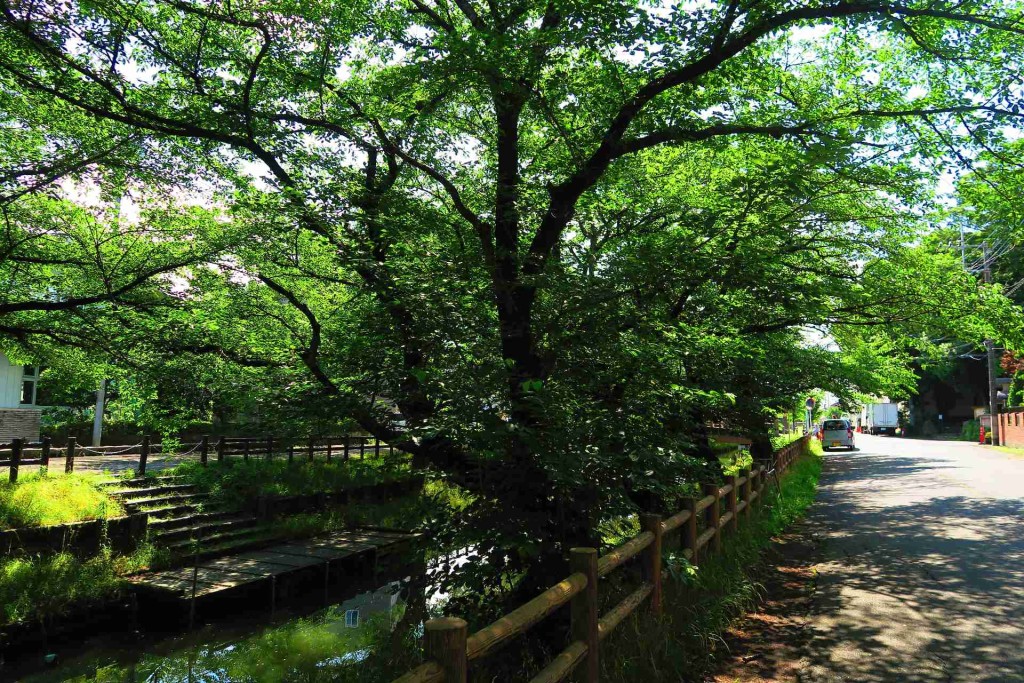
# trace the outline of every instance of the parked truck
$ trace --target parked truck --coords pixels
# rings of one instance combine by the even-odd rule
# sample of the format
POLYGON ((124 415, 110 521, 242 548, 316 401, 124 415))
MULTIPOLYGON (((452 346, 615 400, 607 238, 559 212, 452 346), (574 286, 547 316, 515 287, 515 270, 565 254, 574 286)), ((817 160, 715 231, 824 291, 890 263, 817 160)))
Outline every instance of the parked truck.
POLYGON ((885 434, 895 435, 898 427, 898 403, 874 403, 865 405, 862 410, 861 421, 863 431, 872 435, 885 434))

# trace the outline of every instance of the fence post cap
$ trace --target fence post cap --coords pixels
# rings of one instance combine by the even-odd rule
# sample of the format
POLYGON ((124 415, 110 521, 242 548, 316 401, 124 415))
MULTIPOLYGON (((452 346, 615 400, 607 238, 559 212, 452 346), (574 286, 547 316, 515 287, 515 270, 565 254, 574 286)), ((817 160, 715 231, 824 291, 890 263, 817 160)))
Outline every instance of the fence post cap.
POLYGON ((428 620, 424 626, 424 631, 444 631, 468 629, 468 622, 462 618, 456 617, 443 617, 428 620))
POLYGON ((588 547, 574 547, 570 549, 570 554, 577 555, 594 555, 598 554, 598 550, 596 548, 588 547))

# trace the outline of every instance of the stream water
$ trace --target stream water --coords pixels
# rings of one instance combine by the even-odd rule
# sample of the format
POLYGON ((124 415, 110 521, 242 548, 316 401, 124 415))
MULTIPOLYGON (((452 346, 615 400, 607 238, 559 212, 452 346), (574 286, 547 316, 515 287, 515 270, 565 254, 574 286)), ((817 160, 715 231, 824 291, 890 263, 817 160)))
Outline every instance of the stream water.
POLYGON ((392 629, 404 612, 403 582, 396 581, 312 612, 284 611, 272 616, 254 614, 209 624, 186 634, 164 635, 136 632, 103 635, 54 648, 54 652, 41 654, 0 667, 0 680, 44 683, 97 681, 109 683, 160 683, 321 681, 354 679, 352 668, 359 665, 392 629))

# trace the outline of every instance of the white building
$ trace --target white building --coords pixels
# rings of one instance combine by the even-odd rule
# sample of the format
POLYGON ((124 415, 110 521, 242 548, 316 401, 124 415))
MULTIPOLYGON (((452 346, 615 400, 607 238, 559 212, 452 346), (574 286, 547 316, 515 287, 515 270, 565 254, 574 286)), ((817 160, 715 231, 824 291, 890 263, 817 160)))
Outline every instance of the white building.
POLYGON ((12 365, 6 356, 0 352, 0 442, 6 443, 15 437, 38 442, 40 435, 40 420, 41 412, 36 403, 38 393, 37 386, 39 375, 39 367, 12 365))

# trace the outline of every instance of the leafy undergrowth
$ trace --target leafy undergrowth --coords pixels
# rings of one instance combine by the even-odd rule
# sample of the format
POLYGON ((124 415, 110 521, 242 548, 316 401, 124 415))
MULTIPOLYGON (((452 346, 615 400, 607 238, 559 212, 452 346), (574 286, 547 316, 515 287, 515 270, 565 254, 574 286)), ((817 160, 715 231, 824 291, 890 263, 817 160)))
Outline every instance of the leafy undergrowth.
MULTIPOLYGON (((436 480, 426 482, 422 493, 403 496, 379 503, 356 503, 324 512, 290 515, 274 522, 272 538, 301 538, 346 528, 361 527, 376 527, 410 531, 422 530, 429 521, 447 517, 449 521, 470 504, 472 497, 463 490, 436 480)), ((427 548, 428 555, 446 550, 432 546, 427 548)))
POLYGON ((750 469, 753 464, 753 457, 748 449, 741 450, 735 449, 727 455, 718 457, 721 464, 723 473, 725 476, 736 475, 743 469, 750 469))
POLYGON ((749 577, 773 537, 802 516, 814 499, 821 470, 820 448, 812 442, 813 455, 799 460, 784 478, 782 496, 772 491, 766 496, 761 512, 734 536, 724 539, 721 553, 707 559, 698 566, 692 565, 680 556, 668 555, 665 564, 671 578, 664 583, 664 617, 657 619, 644 612, 635 613, 621 624, 602 646, 602 681, 626 683, 657 680, 699 680, 711 668, 720 651, 721 634, 735 616, 757 604, 760 587, 749 577))
POLYGON ((239 503, 261 495, 297 495, 336 491, 405 479, 411 475, 411 468, 406 457, 386 458, 382 457, 329 462, 319 461, 310 464, 297 459, 293 464, 283 460, 268 460, 253 458, 247 461, 229 460, 223 463, 211 462, 205 468, 197 462, 187 462, 176 467, 168 473, 185 477, 186 481, 211 494, 213 499, 234 503, 239 503))
POLYGON ((778 450, 791 443, 803 437, 803 433, 801 429, 787 433, 781 433, 771 438, 771 441, 773 449, 778 450))
POLYGON ((0 483, 0 528, 15 528, 31 526, 50 525, 96 519, 116 517, 124 514, 123 508, 99 487, 102 477, 91 475, 61 475, 42 477, 37 474, 30 474, 20 479, 17 484, 0 483))
POLYGON ((47 556, 25 557, 11 557, 0 559, 0 625, 4 626, 21 622, 40 622, 117 597, 124 588, 123 576, 149 564, 157 551, 148 545, 127 556, 116 556, 107 549, 88 559, 81 559, 65 552, 47 556))

